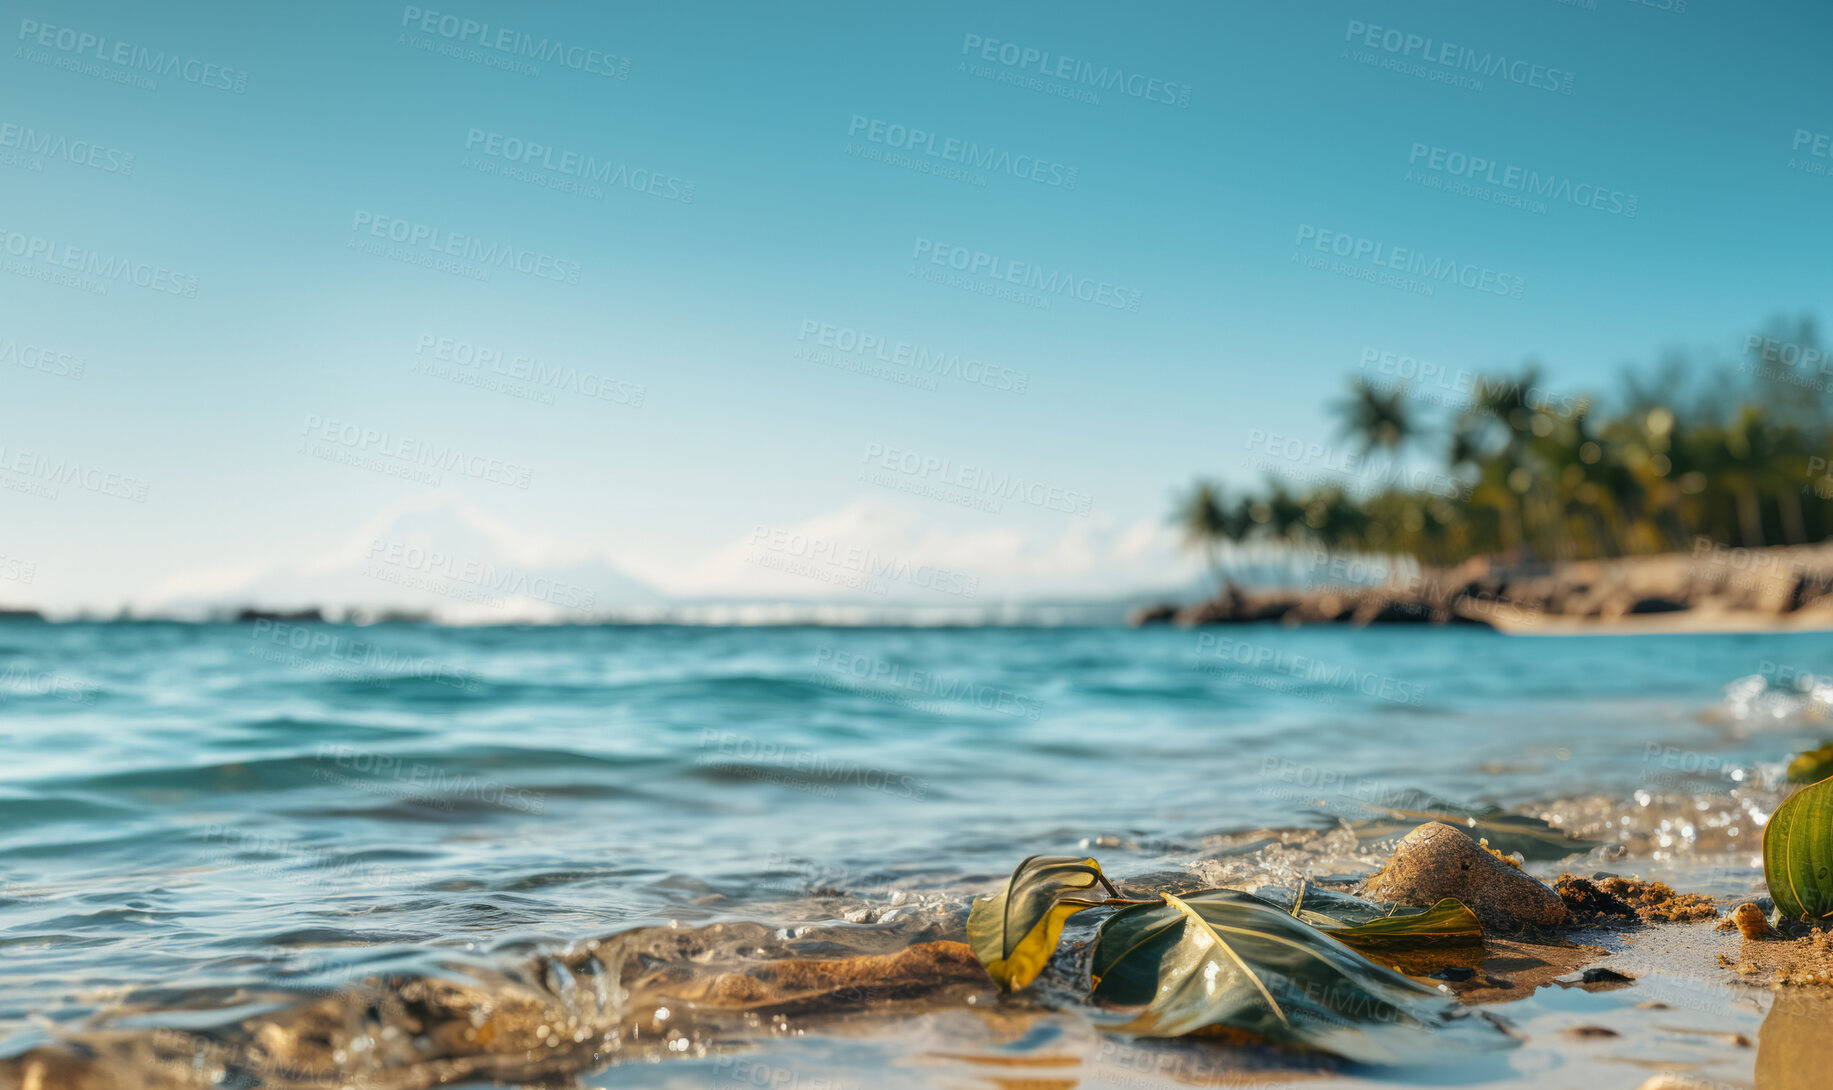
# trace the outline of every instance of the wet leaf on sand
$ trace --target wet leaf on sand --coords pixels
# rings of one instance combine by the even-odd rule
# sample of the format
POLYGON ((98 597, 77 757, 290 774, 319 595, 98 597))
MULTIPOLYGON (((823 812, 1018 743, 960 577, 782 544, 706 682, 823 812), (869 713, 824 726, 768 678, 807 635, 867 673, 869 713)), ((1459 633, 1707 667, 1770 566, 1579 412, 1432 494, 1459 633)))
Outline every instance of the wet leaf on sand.
POLYGON ((1292 901, 1288 911, 1297 918, 1329 933, 1335 939, 1358 949, 1379 948, 1387 952, 1418 946, 1440 947, 1481 943, 1483 927, 1473 912, 1460 901, 1448 897, 1425 909, 1375 901, 1301 882, 1295 894, 1282 889, 1263 889, 1256 895, 1284 907, 1286 899, 1292 901))
POLYGON ((1094 999, 1124 1019, 1113 1031, 1151 1037, 1176 1036, 1220 1026, 1277 1042, 1308 1047, 1365 1063, 1416 1063, 1436 1052, 1509 1047, 1513 1040, 1486 1021, 1445 1000, 1441 994, 1377 964, 1270 902, 1236 890, 1207 890, 1121 909, 1101 925, 1093 950, 1094 999))
POLYGON ((1093 858, 1031 856, 1020 863, 1001 892, 974 900, 967 925, 968 943, 994 980, 1008 990, 1022 989, 1038 976, 1054 951, 1068 917, 1078 912, 1104 903, 1102 899, 1076 898, 1073 894, 1100 886, 1110 893, 1114 892, 1093 858))

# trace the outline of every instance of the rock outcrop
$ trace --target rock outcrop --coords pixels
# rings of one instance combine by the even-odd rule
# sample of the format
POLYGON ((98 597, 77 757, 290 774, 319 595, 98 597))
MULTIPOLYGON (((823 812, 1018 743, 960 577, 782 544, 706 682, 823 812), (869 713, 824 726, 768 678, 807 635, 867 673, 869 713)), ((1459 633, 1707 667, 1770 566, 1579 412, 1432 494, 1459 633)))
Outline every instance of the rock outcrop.
POLYGON ((1771 617, 1781 626, 1833 628, 1833 544, 1745 550, 1704 543, 1694 552, 1552 564, 1474 558, 1452 568, 1423 570, 1414 576, 1378 586, 1249 591, 1231 587, 1212 600, 1182 607, 1163 605, 1135 611, 1134 624, 1173 623, 1187 627, 1277 620, 1289 625, 1318 623, 1383 624, 1479 624, 1507 630, 1531 629, 1542 622, 1683 623, 1687 617, 1742 617, 1745 623, 1771 617))

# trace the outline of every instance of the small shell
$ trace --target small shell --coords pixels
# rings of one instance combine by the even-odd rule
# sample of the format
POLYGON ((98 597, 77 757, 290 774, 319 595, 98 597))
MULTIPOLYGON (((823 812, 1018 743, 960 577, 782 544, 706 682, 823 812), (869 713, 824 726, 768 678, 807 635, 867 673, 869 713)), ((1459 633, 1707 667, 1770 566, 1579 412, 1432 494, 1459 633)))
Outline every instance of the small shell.
POLYGON ((1731 918, 1745 940, 1754 941, 1778 938, 1777 934, 1770 925, 1763 911, 1753 903, 1746 902, 1736 907, 1731 914, 1731 918))

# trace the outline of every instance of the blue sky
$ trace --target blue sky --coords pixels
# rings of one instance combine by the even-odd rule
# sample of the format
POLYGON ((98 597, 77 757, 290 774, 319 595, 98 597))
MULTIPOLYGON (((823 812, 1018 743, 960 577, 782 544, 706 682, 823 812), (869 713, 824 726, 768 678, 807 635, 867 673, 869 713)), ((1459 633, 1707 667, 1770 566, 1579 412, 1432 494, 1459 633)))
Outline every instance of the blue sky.
MULTIPOLYGON (((1479 370, 1539 358, 1562 384, 1607 388, 1621 365, 1677 344, 1733 350, 1772 313, 1817 311, 1827 290, 1828 158, 1794 148, 1797 132, 1833 133, 1823 82, 1827 11, 1802 3, 1492 0, 1482 3, 1202 3, 1123 11, 1108 5, 328 5, 174 10, 85 2, 10 8, 0 79, 0 226, 0 468, 0 556, 31 565, 31 581, 0 582, 0 602, 112 605, 182 573, 245 573, 334 551, 380 513, 436 495, 544 541, 570 543, 681 593, 730 586, 694 575, 752 532, 892 504, 908 548, 1022 539, 995 568, 1075 539, 1060 576, 1096 592, 1152 577, 1165 543, 1111 555, 1161 522, 1171 493, 1199 472, 1251 485, 1242 457, 1251 434, 1331 439, 1327 408, 1369 347, 1479 370), (1022 393, 945 377, 930 390, 807 358, 844 329, 1026 375, 1022 393), (1387 263, 1453 261, 1520 297, 1439 281, 1429 296, 1302 264, 1339 235, 1387 263), (1048 308, 922 279, 972 256, 1012 277, 1014 262, 1137 310, 1056 295, 1048 308), (1511 169, 1572 183, 1538 210, 1448 191, 1473 156, 1496 194, 1511 169), (960 498, 982 470, 1091 500, 1082 514, 1020 501, 990 512, 960 498), (495 265, 488 282, 370 252, 398 219, 412 259, 496 252, 562 279, 495 265), (511 394, 453 380, 482 377, 465 344, 571 376, 511 394), (42 278, 83 257, 131 270, 100 294, 42 278), (459 451, 475 472, 411 473, 403 464, 428 451, 459 451), (513 61, 518 40, 559 44, 535 74, 479 63, 513 61), (25 347, 84 360, 80 378, 21 362, 25 347), (33 473, 73 461, 88 475, 37 496, 33 473), (177 66, 126 84, 134 59, 162 55, 177 66), (949 178, 968 144, 984 165, 949 178), (1084 98, 1103 69, 1127 78, 1084 98), (906 453, 945 468, 904 474, 906 453), (551 149, 505 176, 530 143, 551 149)), ((1349 273, 1389 271, 1352 256, 1349 273)))

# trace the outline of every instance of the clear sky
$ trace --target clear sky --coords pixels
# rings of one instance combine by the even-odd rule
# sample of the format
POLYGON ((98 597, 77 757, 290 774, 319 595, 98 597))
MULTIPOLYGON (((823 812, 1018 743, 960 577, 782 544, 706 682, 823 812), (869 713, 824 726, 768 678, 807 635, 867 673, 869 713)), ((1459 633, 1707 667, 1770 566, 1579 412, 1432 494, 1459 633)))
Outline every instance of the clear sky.
POLYGON ((756 530, 889 509, 908 549, 1012 545, 992 567, 1051 552, 1091 593, 1164 574, 1151 547, 1173 491, 1199 472, 1250 485, 1246 445, 1260 433, 1330 440, 1328 405, 1370 348, 1474 370, 1540 359, 1561 382, 1593 387, 1670 344, 1733 347, 1774 312, 1819 311, 1828 286, 1833 107, 1824 90, 1832 19, 1820 3, 1671 0, 1113 4, 487 4, 148 5, 75 1, 8 6, 0 111, 0 603, 112 606, 198 572, 233 579, 329 553, 401 504, 451 503, 539 540, 595 550, 635 577, 678 593, 734 588, 697 574, 756 530), (854 333, 885 343, 878 374, 843 368, 854 333), (982 503, 1010 476, 1044 499, 982 503), (917 362, 916 348, 959 361, 940 378, 917 362), (1521 189, 1528 175, 1559 182, 1540 198, 1521 189))

